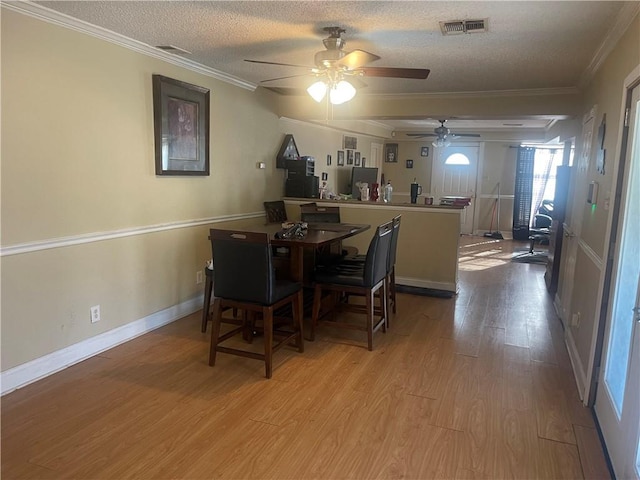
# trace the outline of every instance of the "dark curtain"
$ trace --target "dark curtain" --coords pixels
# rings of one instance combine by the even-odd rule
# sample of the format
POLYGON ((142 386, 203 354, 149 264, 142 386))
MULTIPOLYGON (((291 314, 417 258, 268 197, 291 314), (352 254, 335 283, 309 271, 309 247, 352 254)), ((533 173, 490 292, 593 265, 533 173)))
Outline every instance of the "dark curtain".
POLYGON ((534 161, 536 148, 531 147, 519 147, 515 181, 514 196, 513 225, 512 233, 515 240, 528 240, 533 190, 534 161))

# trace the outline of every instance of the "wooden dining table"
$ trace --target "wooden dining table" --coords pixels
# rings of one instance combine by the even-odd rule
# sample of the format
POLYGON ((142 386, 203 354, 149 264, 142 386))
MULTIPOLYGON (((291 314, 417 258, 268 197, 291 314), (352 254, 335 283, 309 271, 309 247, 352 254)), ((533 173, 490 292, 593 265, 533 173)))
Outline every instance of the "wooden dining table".
POLYGON ((371 225, 363 224, 331 223, 309 223, 304 236, 300 238, 276 238, 276 233, 282 230, 281 224, 270 224, 256 223, 255 225, 243 226, 241 230, 268 234, 270 238, 270 242, 272 246, 281 247, 288 247, 290 251, 290 276, 292 280, 297 281, 304 282, 305 273, 304 254, 305 250, 317 250, 326 245, 332 244, 361 233, 369 229, 371 225))

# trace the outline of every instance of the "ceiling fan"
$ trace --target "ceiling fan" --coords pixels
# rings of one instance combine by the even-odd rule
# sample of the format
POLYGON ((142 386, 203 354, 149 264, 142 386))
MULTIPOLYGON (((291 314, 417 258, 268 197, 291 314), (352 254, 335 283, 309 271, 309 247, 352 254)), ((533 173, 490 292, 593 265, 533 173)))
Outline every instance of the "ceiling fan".
POLYGON ((444 125, 447 120, 444 120, 437 120, 440 122, 440 126, 436 127, 432 133, 407 133, 406 136, 419 138, 436 137, 432 144, 437 147, 450 146, 450 139, 455 139, 461 137, 480 137, 480 134, 462 133, 453 133, 444 125))
POLYGON ((317 81, 306 90, 317 102, 321 102, 328 90, 330 103, 339 104, 351 100, 356 92, 356 86, 361 88, 367 85, 355 77, 377 77, 419 79, 426 79, 430 73, 429 69, 378 67, 369 67, 365 65, 380 59, 378 55, 357 49, 347 53, 343 49, 347 42, 340 35, 346 31, 336 26, 323 28, 330 35, 322 41, 326 49, 316 53, 314 57, 315 67, 300 65, 245 59, 246 62, 302 68, 306 68, 308 72, 301 74, 274 78, 261 81, 263 83, 297 77, 310 76, 316 77, 317 81))

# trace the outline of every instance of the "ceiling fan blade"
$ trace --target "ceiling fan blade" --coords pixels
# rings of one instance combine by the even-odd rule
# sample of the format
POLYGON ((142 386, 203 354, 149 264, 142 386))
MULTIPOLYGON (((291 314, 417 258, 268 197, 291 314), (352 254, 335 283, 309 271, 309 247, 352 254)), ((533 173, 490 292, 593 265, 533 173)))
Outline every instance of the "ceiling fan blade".
POLYGON ((355 88, 359 90, 359 89, 367 87, 368 85, 358 77, 354 76, 352 76, 345 79, 355 87, 355 88))
POLYGON ((374 54, 361 50, 354 50, 340 59, 337 63, 338 65, 346 67, 349 69, 357 69, 367 64, 382 58, 374 54))
POLYGON ((246 62, 262 64, 274 65, 283 66, 297 67, 300 68, 312 69, 314 67, 308 66, 282 63, 263 61, 245 59, 244 61, 246 62))
POLYGON ((365 76, 376 77, 406 78, 411 79, 426 79, 430 73, 429 69, 402 68, 380 67, 363 67, 359 70, 362 70, 365 76))
POLYGON ((453 133, 449 135, 453 137, 481 137, 481 135, 479 134, 473 134, 457 133, 453 133))
POLYGON ((281 95, 290 96, 298 96, 307 95, 307 93, 304 89, 284 87, 275 87, 263 86, 262 88, 269 90, 281 95))
POLYGON ((406 136, 413 137, 421 138, 428 137, 433 137, 437 136, 436 134, 432 133, 406 133, 406 136))
POLYGON ((275 81, 279 80, 301 77, 306 76, 311 74, 299 74, 297 75, 293 75, 280 77, 263 80, 260 81, 261 84, 267 82, 275 81))

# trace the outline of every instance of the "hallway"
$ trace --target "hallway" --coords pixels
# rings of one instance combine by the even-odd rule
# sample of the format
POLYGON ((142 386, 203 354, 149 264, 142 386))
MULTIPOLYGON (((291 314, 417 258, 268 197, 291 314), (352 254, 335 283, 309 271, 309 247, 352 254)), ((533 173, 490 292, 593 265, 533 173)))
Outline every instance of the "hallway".
POLYGON ((512 262, 513 255, 528 250, 527 244, 481 237, 463 237, 460 256, 460 294, 451 299, 399 294, 397 315, 392 317, 390 331, 374 335, 374 352, 366 351, 366 334, 321 327, 316 342, 306 342, 304 355, 286 347, 275 355, 273 380, 265 380, 262 362, 221 354, 214 369, 207 365, 209 335, 200 334, 200 311, 8 395, 2 398, 2 478, 91 478, 95 479, 224 478, 330 479, 351 478, 438 478, 603 479, 609 476, 592 416, 579 400, 560 324, 544 284, 544 265, 512 262))

